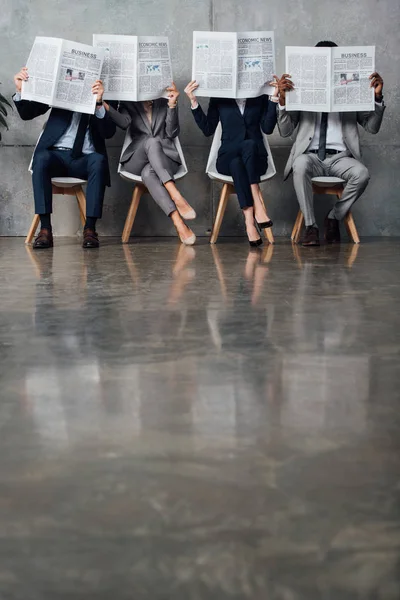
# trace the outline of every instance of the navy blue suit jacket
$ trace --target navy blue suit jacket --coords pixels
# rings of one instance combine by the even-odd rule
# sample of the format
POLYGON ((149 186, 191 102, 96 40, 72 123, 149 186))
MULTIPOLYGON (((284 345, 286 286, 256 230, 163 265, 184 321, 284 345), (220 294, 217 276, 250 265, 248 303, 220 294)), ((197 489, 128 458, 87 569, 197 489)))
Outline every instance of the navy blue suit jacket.
MULTIPOLYGON (((36 151, 46 150, 51 148, 66 131, 70 124, 73 112, 53 107, 37 146, 36 151)), ((105 139, 111 138, 115 134, 116 126, 106 111, 104 118, 100 119, 94 115, 90 115, 89 124, 89 129, 92 141, 95 151, 103 155, 107 158, 107 168, 108 170, 106 182, 110 186, 110 176, 105 139)), ((22 120, 31 120, 46 113, 50 108, 47 104, 39 103, 34 101, 20 100, 15 105, 22 120)))
POLYGON ((260 156, 265 155, 266 152, 261 131, 268 135, 273 133, 277 120, 276 104, 269 100, 268 96, 264 95, 259 97, 247 99, 244 114, 242 115, 235 99, 229 99, 211 98, 206 116, 200 105, 192 111, 197 124, 206 136, 213 136, 220 120, 222 127, 222 137, 219 152, 220 156, 235 149, 244 139, 251 139, 257 142, 260 156))

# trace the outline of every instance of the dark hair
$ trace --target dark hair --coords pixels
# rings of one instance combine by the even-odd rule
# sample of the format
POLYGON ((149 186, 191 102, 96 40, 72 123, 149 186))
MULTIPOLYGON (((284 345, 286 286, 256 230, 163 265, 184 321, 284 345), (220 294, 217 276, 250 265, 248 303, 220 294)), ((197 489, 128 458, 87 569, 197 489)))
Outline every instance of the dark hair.
POLYGON ((337 47, 337 44, 331 41, 321 41, 317 43, 315 47, 337 47))

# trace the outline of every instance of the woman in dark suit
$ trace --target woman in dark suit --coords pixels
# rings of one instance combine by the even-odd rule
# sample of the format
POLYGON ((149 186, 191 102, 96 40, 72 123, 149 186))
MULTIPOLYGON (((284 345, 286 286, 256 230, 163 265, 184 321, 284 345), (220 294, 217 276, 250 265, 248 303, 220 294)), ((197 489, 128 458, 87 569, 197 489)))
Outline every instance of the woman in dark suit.
POLYGON ((182 163, 173 139, 179 135, 179 121, 177 103, 179 92, 174 83, 167 89, 168 99, 160 98, 153 101, 135 102, 121 102, 117 110, 110 104, 103 102, 105 108, 114 123, 122 129, 130 129, 131 141, 121 157, 121 163, 125 171, 140 176, 154 199, 161 208, 172 220, 182 242, 186 245, 194 245, 196 237, 192 230, 185 224, 184 220, 195 219, 196 213, 180 193, 174 182, 174 176, 182 163))
POLYGON ((245 100, 211 98, 207 114, 204 113, 195 96, 195 91, 198 87, 197 81, 191 81, 184 90, 191 102, 193 115, 197 124, 206 136, 213 136, 220 121, 222 126, 222 137, 216 166, 219 173, 232 176, 239 202, 244 214, 248 238, 251 246, 257 246, 263 243, 258 229, 271 227, 273 223, 268 217, 263 203, 259 185, 260 177, 267 171, 268 163, 268 155, 264 145, 262 133, 271 134, 277 122, 276 101, 272 101, 265 95, 245 100))

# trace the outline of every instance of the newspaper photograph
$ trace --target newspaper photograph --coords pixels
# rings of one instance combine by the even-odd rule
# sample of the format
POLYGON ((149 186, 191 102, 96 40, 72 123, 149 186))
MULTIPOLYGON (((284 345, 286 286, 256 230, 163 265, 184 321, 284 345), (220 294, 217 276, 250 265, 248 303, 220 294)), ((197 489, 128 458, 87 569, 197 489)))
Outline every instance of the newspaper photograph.
POLYGON ((342 47, 332 48, 332 91, 331 95, 332 111, 336 112, 349 111, 368 111, 374 109, 374 89, 370 87, 371 81, 369 77, 375 70, 375 47, 371 46, 357 46, 355 47, 342 47))
POLYGON ((105 100, 120 100, 131 101, 152 100, 162 97, 167 97, 166 90, 173 80, 168 38, 157 36, 135 36, 96 34, 93 37, 93 46, 104 49, 105 55, 101 77, 103 81, 105 90, 104 96, 105 100))
POLYGON ((93 37, 93 46, 103 49, 104 53, 104 58, 101 76, 105 88, 104 99, 109 100, 132 100, 137 98, 137 58, 138 40, 137 36, 113 35, 94 34, 93 37))
POLYGON ((35 41, 28 60, 29 81, 23 82, 21 98, 49 104, 53 107, 63 108, 71 111, 91 114, 95 113, 96 98, 91 91, 92 86, 100 76, 103 60, 103 50, 94 48, 87 45, 55 38, 49 38, 37 37, 35 41))
POLYGON ((374 91, 370 86, 369 76, 375 71, 375 47, 369 46, 357 46, 353 47, 286 47, 286 72, 290 74, 295 89, 286 95, 286 110, 318 112, 350 112, 374 109, 374 91))
POLYGON ((274 93, 274 88, 265 83, 272 81, 275 73, 275 62, 274 31, 264 32, 242 32, 237 34, 237 98, 244 98, 255 97, 265 94, 270 95, 274 93))
POLYGON ((237 91, 237 33, 209 32, 193 31, 193 50, 192 79, 199 83, 199 87, 196 93, 199 96, 216 97, 235 98, 237 91))

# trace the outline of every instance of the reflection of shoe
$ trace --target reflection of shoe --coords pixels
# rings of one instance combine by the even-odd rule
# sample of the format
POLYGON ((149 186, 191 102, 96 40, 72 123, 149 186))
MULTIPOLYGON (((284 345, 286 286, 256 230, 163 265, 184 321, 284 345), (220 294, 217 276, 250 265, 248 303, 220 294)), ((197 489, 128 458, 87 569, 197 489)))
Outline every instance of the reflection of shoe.
POLYGON ((317 227, 311 226, 307 226, 306 229, 304 237, 302 241, 302 245, 307 247, 310 246, 310 247, 315 246, 320 246, 319 236, 319 232, 317 227))
POLYGON ((340 233, 339 222, 337 219, 332 219, 327 215, 325 219, 325 239, 327 243, 340 243, 341 239, 340 233))
POLYGON ((33 244, 33 249, 45 249, 53 247, 53 238, 52 233, 49 229, 43 228, 40 231, 33 244))
POLYGON ((93 229, 87 228, 85 228, 83 234, 83 242, 82 247, 85 248, 99 248, 99 242, 98 235, 93 229))

